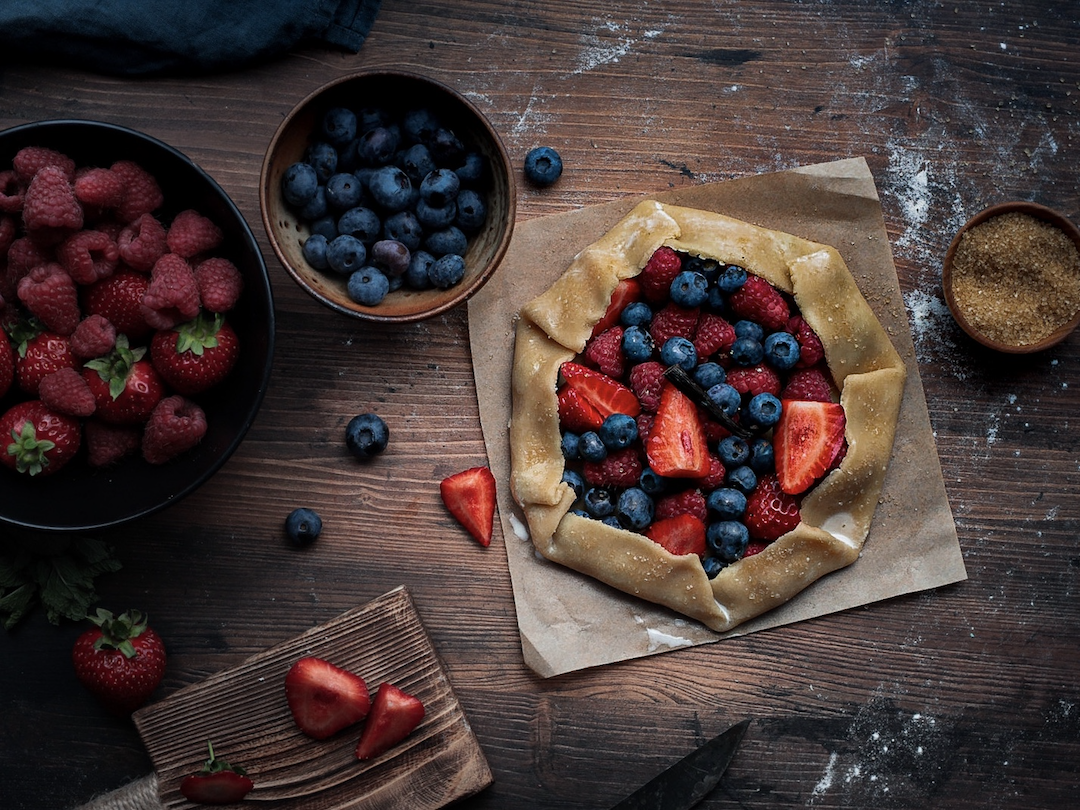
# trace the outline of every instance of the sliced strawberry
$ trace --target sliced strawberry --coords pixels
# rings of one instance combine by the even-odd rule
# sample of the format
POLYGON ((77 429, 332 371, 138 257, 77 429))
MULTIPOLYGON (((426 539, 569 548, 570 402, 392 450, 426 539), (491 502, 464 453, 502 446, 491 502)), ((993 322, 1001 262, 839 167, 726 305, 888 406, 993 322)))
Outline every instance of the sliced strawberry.
POLYGON ((697 478, 707 475, 711 465, 706 438, 696 405, 672 384, 665 381, 662 391, 660 405, 646 445, 646 452, 650 466, 658 475, 680 478, 697 478))
POLYGON ((671 553, 678 556, 693 553, 703 558, 706 550, 706 526, 700 519, 688 513, 683 513, 671 517, 655 521, 646 531, 646 536, 663 547, 671 553))
POLYGON ((581 433, 590 430, 599 430, 604 419, 593 405, 576 389, 568 385, 564 385, 558 392, 558 411, 561 425, 566 430, 577 433, 581 433))
POLYGON ((406 738, 421 722, 425 714, 424 706, 418 698, 406 693, 392 684, 382 682, 375 697, 370 714, 365 723, 355 754, 357 759, 364 760, 371 759, 385 752, 406 738))
POLYGON ((315 739, 324 739, 365 718, 371 706, 370 697, 365 683, 362 678, 327 661, 316 657, 304 657, 293 664, 286 676, 285 683, 286 698, 294 720, 303 733, 315 739))
POLYGON ((790 494, 800 494, 810 488, 816 480, 826 473, 843 446, 846 420, 842 406, 836 403, 785 399, 782 403, 782 415, 774 430, 774 446, 777 474, 783 491, 790 494))
POLYGON ((212 744, 208 743, 209 757, 200 771, 189 775, 182 779, 179 788, 182 795, 190 801, 201 804, 219 805, 232 804, 240 801, 253 789, 254 784, 242 767, 232 765, 215 756, 212 744))
POLYGON ((640 413, 641 407, 637 397, 628 387, 601 373, 569 360, 561 365, 561 372, 568 385, 578 391, 600 414, 603 419, 614 413, 622 413, 635 417, 640 413))
POLYGON ((757 485, 748 497, 744 520, 752 541, 769 543, 795 528, 801 520, 799 508, 794 496, 783 491, 776 474, 767 474, 760 478, 757 485))
POLYGON ((496 500, 496 486, 494 477, 489 468, 481 466, 468 469, 445 478, 440 485, 440 493, 445 506, 460 524, 484 547, 489 546, 491 541, 496 500))
POLYGON ((593 338, 609 328, 619 323, 620 316, 624 308, 631 303, 641 300, 642 294, 641 286, 637 279, 631 278, 619 281, 614 289, 607 309, 605 313, 593 328, 592 334, 593 338))

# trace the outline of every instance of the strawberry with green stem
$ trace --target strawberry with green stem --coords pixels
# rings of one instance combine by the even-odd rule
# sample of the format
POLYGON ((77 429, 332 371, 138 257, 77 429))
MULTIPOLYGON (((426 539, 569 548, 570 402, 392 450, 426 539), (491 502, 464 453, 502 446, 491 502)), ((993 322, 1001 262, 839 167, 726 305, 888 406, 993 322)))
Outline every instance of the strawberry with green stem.
POLYGON ((211 742, 207 743, 209 755, 201 770, 184 777, 179 788, 182 795, 190 801, 201 804, 218 805, 232 804, 240 801, 254 788, 254 784, 244 768, 232 764, 216 756, 211 742))
POLYGON ((77 453, 81 444, 81 427, 77 419, 55 412, 39 400, 27 400, 12 406, 0 418, 0 462, 17 472, 33 476, 51 475, 66 465, 77 453))
POLYGON ((76 641, 71 655, 77 678, 111 711, 120 715, 130 714, 146 702, 159 684, 165 672, 166 656, 164 645, 160 637, 148 624, 145 615, 134 609, 115 616, 109 610, 99 609, 94 616, 88 617, 95 627, 85 631, 76 641))
POLYGON ((228 376, 239 356, 239 340, 234 330, 222 315, 203 311, 195 318, 170 329, 158 330, 150 343, 151 362, 165 381, 180 394, 191 395, 201 393, 216 385, 228 376))
POLYGON ((101 420, 115 424, 137 424, 147 420, 157 403, 162 399, 165 389, 159 373, 145 356, 147 347, 140 346, 132 348, 126 335, 117 335, 115 348, 108 354, 85 363, 83 373, 97 404, 96 414, 101 420))

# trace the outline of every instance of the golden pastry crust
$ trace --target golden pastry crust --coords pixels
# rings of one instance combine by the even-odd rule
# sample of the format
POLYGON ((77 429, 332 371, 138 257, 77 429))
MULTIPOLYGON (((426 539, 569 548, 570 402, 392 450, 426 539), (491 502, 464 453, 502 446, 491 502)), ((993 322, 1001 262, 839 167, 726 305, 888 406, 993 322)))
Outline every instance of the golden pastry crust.
POLYGON ((651 200, 640 203, 610 231, 580 253, 553 286, 522 308, 516 329, 510 433, 512 491, 525 516, 533 544, 543 556, 634 595, 696 619, 717 632, 727 630, 789 600, 819 578, 856 560, 870 527, 891 453, 905 380, 904 365, 836 249, 711 212, 666 205, 651 200), (561 479, 564 471, 556 390, 560 366, 581 352, 620 280, 637 275, 657 248, 661 246, 741 266, 793 296, 804 318, 820 338, 846 414, 847 453, 840 467, 829 474, 801 501, 801 523, 758 554, 731 564, 710 581, 696 554, 675 556, 644 536, 570 513, 575 494, 561 479))

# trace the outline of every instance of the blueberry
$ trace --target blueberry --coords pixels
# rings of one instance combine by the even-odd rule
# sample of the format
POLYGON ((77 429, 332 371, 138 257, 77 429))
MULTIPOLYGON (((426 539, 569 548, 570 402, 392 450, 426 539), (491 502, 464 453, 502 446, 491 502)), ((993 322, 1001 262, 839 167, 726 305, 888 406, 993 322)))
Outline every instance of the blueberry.
POLYGON ((390 238, 373 243, 370 253, 370 259, 372 263, 390 277, 399 277, 404 275, 408 268, 411 258, 410 250, 401 242, 390 238))
POLYGON ((706 393, 710 400, 716 405, 728 416, 734 418, 738 412, 741 405, 741 396, 737 389, 725 382, 713 386, 707 389, 706 393))
POLYGON ((389 439, 389 429, 384 420, 376 414, 368 412, 353 417, 346 426, 345 435, 346 444, 350 452, 359 459, 367 459, 382 453, 387 447, 389 439))
POLYGON ((746 494, 739 490, 731 487, 721 487, 709 492, 706 501, 707 508, 721 520, 739 520, 745 512, 747 504, 746 494))
POLYGON ((329 266, 326 253, 328 244, 326 237, 321 234, 311 234, 304 242, 302 248, 302 253, 305 260, 310 266, 317 270, 326 270, 329 266))
POLYGON ((748 463, 750 456, 750 447, 747 441, 737 436, 731 435, 720 440, 717 446, 717 453, 721 461, 728 470, 748 463))
POLYGON ((764 330, 762 326, 754 321, 744 319, 736 321, 733 327, 736 337, 743 337, 750 338, 758 342, 763 342, 764 338, 764 330))
POLYGON ((650 359, 654 350, 654 342, 652 336, 645 328, 636 325, 627 327, 623 333, 621 344, 622 351, 629 363, 640 363, 650 359))
POLYGON ((639 326, 644 327, 651 323, 653 316, 652 308, 646 302, 632 302, 623 309, 620 315, 620 323, 626 327, 633 326, 639 326))
POLYGON ((358 140, 356 148, 357 158, 362 162, 372 166, 381 166, 390 162, 398 149, 399 135, 395 130, 385 126, 378 126, 363 133, 358 140))
POLYGON ((454 171, 444 168, 439 168, 425 176, 420 185, 419 190, 420 198, 433 206, 440 207, 451 201, 455 201, 460 190, 460 180, 454 171))
POLYGON ((363 188, 360 180, 354 175, 350 173, 336 173, 327 180, 325 192, 328 205, 338 211, 344 211, 356 207, 361 201, 363 194, 363 188))
POLYGON ((638 487, 630 487, 623 491, 619 496, 616 503, 616 515, 623 526, 634 531, 643 529, 652 523, 655 508, 653 500, 648 494, 638 487))
POLYGON ((727 566, 724 562, 715 557, 710 556, 702 560, 702 566, 708 578, 713 579, 727 566))
POLYGON ((437 164, 442 165, 455 165, 463 159, 465 152, 464 145, 453 131, 444 127, 438 127, 432 135, 428 142, 429 148, 437 164))
POLYGON ((303 220, 310 222, 321 219, 329 213, 329 206, 325 186, 320 184, 316 189, 315 194, 302 206, 297 209, 298 216, 303 220))
POLYGON ((747 274, 744 269, 736 265, 729 264, 722 269, 719 273, 716 280, 716 284, 719 289, 725 293, 730 294, 735 292, 742 287, 746 280, 747 274))
POLYGON ((395 213, 386 218, 383 224, 383 238, 393 240, 403 243, 411 251, 419 249, 421 245, 423 236, 423 229, 413 212, 405 210, 395 213))
POLYGON ((437 168, 435 163, 427 146, 422 143, 415 143, 405 150, 401 157, 398 165, 409 177, 414 186, 418 186, 426 175, 437 168))
POLYGON ((560 445, 561 453, 566 460, 575 460, 579 458, 580 454, 580 438, 579 434, 569 431, 564 431, 561 435, 560 445))
POLYGON ((457 199, 457 209, 456 224, 463 232, 472 233, 479 231, 487 220, 488 212, 484 198, 477 192, 471 189, 462 189, 459 193, 457 199))
POLYGON ((285 523, 286 534, 294 546, 301 547, 308 546, 317 539, 322 529, 322 520, 318 513, 312 509, 300 507, 293 510, 287 517, 285 523))
POLYGON ((382 302, 390 289, 390 284, 386 275, 377 268, 368 265, 360 268, 350 275, 347 284, 347 291, 350 298, 357 303, 367 306, 375 306, 382 302))
POLYGON ((331 215, 327 215, 312 221, 309 227, 312 234, 316 234, 321 235, 329 241, 339 235, 338 227, 336 218, 331 215))
POLYGON ((456 201, 450 201, 440 207, 435 207, 422 198, 416 202, 415 216, 422 227, 431 230, 440 230, 454 224, 458 215, 458 209, 456 201))
POLYGON ((709 287, 708 282, 704 275, 697 272, 683 270, 671 281, 669 294, 671 302, 685 308, 692 308, 700 306, 707 301, 709 287))
POLYGON ((783 331, 770 334, 765 340, 764 345, 765 359, 774 367, 781 370, 787 370, 793 368, 800 358, 800 347, 798 341, 793 335, 783 331))
POLYGON ((429 278, 433 286, 442 289, 447 289, 459 283, 464 276, 465 266, 463 257, 457 254, 446 254, 435 260, 429 268, 429 278))
POLYGON ((692 377, 699 386, 706 391, 717 385, 722 384, 726 382, 726 372, 722 366, 714 362, 707 362, 699 365, 693 370, 692 377))
POLYGON ((687 371, 692 371, 697 364, 697 353, 693 343, 685 337, 677 336, 667 339, 661 349, 660 354, 661 362, 666 366, 677 365, 687 371))
POLYGON ((585 490, 585 482, 581 475, 577 471, 566 469, 563 473, 561 480, 569 485, 574 492, 577 498, 581 498, 585 490))
POLYGON ((386 108, 376 105, 370 105, 360 108, 357 112, 357 132, 363 133, 380 126, 392 126, 394 118, 386 108))
POLYGON ((444 229, 430 233, 424 241, 425 246, 429 252, 438 257, 448 254, 455 254, 464 255, 467 248, 467 238, 461 230, 452 225, 444 229))
POLYGON ((336 171, 356 173, 360 167, 360 162, 357 154, 358 138, 355 138, 348 143, 338 147, 338 157, 336 171))
POLYGON ((439 127, 438 117, 429 108, 415 108, 406 111, 402 118, 402 130, 406 139, 414 143, 429 141, 439 127))
POLYGON ((604 443, 597 432, 592 430, 583 432, 580 436, 579 447, 579 455, 584 461, 593 462, 599 462, 604 460, 608 454, 608 447, 604 443))
POLYGON ((542 187, 550 186, 558 180, 561 175, 563 168, 562 160, 558 152, 551 147, 541 146, 530 150, 525 157, 524 166, 524 171, 526 179, 535 185, 542 187))
POLYGON ((709 550, 722 562, 730 564, 740 559, 745 553, 749 540, 749 534, 747 529, 743 524, 736 521, 719 521, 709 525, 706 532, 706 540, 709 550))
POLYGON ((747 465, 743 465, 728 470, 725 477, 725 483, 747 494, 751 493, 756 486, 758 479, 751 467, 747 465))
POLYGON ((780 400, 772 394, 767 392, 762 392, 753 396, 750 400, 747 407, 747 415, 752 423, 764 428, 772 427, 779 421, 782 408, 780 400))
POLYGON ((639 477, 638 486, 649 495, 657 495, 663 493, 667 487, 667 480, 649 467, 645 467, 639 477))
POLYGON ((411 253, 410 263, 405 275, 405 282, 411 289, 418 290, 429 289, 432 285, 430 277, 430 269, 436 259, 425 251, 419 250, 411 253))
POLYGON ((719 261, 715 259, 707 257, 690 255, 686 258, 683 264, 683 269, 700 273, 707 279, 710 284, 714 282, 720 273, 721 265, 719 261))
POLYGON ((602 519, 602 523, 613 528, 619 529, 624 528, 618 516, 613 514, 609 516, 602 519))
POLYGON ((379 206, 389 211, 400 211, 410 206, 413 202, 414 188, 409 178, 402 169, 392 165, 386 165, 378 168, 372 172, 368 181, 368 189, 371 196, 379 206))
POLYGON ((321 123, 321 132, 332 145, 339 146, 346 144, 357 136, 357 117, 350 109, 343 107, 332 107, 324 113, 321 123))
POLYGON ((343 234, 330 241, 326 250, 326 259, 330 269, 343 275, 348 275, 359 269, 364 263, 366 259, 366 248, 360 240, 350 234, 343 234))
POLYGON ((746 367, 752 366, 761 362, 764 356, 764 349, 761 343, 749 337, 737 337, 730 350, 729 355, 735 364, 746 367))
POLYGON ((337 231, 342 234, 348 234, 354 236, 362 242, 368 245, 377 240, 383 231, 382 221, 376 212, 366 207, 360 206, 344 212, 337 221, 337 231))
POLYGON ((325 183, 337 170, 339 155, 337 149, 330 143, 323 141, 317 141, 310 146, 306 153, 306 160, 315 170, 320 182, 325 183))
POLYGON ((772 443, 767 439, 758 437, 750 443, 751 453, 749 464, 752 470, 760 476, 773 472, 775 469, 775 452, 772 443))
POLYGON ((282 193, 285 200, 289 205, 298 208, 303 206, 314 196, 319 185, 317 173, 311 165, 305 162, 295 162, 287 168, 282 177, 282 193))
POLYGON ((607 489, 593 486, 586 490, 583 497, 584 506, 588 514, 592 517, 601 519, 610 516, 614 513, 615 505, 612 501, 611 493, 607 489))
POLYGON ((479 186, 487 179, 489 168, 487 157, 478 152, 468 152, 464 156, 459 166, 454 170, 463 186, 479 186))
POLYGON ((634 418, 626 414, 614 413, 605 418, 598 432, 599 437, 609 450, 627 449, 639 436, 637 424, 634 418))

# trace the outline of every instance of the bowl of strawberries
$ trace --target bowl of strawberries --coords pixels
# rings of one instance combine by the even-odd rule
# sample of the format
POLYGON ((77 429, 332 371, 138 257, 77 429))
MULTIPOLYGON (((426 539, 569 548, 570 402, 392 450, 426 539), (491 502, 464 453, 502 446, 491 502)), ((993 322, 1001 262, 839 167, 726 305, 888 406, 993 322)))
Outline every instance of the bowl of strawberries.
POLYGON ((31 529, 67 532, 100 529, 151 514, 191 493, 214 474, 238 447, 258 412, 269 380, 274 344, 274 309, 265 262, 246 220, 224 190, 204 171, 175 148, 142 133, 109 123, 54 119, 0 131, 0 491, 0 522, 31 529))

